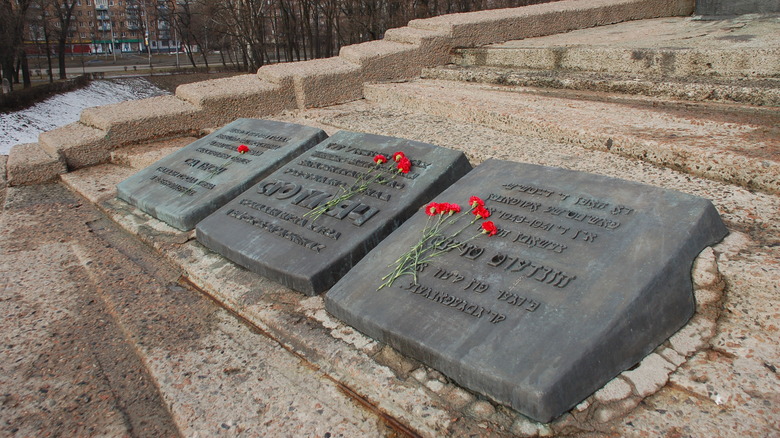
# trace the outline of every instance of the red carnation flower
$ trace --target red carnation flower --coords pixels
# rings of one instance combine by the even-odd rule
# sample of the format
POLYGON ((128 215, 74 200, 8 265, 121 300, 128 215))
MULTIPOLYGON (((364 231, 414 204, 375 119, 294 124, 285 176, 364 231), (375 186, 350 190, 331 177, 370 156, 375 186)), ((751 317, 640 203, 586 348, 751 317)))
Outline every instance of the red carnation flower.
POLYGON ((488 218, 491 214, 489 210, 488 210, 482 206, 478 206, 473 210, 473 214, 484 219, 488 218))
POLYGON ((392 157, 395 162, 400 162, 401 160, 402 159, 406 157, 404 153, 400 151, 393 154, 392 157))
POLYGON ((471 196, 469 200, 469 204, 472 208, 479 207, 484 207, 484 201, 480 198, 476 196, 471 196))
POLYGON ((458 213, 462 210, 461 209, 460 205, 452 203, 447 203, 447 209, 449 213, 458 213))
POLYGON ((249 147, 243 144, 239 146, 238 145, 237 151, 241 154, 243 154, 249 152, 249 147))
POLYGON ((382 164, 388 161, 386 156, 385 158, 385 156, 381 154, 377 154, 374 158, 374 162, 377 164, 382 164))
POLYGON ((440 204, 432 202, 426 206, 425 209, 425 213, 430 216, 433 216, 439 213, 440 208, 440 204))
POLYGON ((398 169, 401 173, 408 174, 411 168, 411 163, 409 159, 405 157, 402 157, 398 163, 398 169))
POLYGON ((483 231, 482 232, 483 234, 487 234, 488 236, 492 236, 496 234, 497 232, 497 228, 493 222, 491 221, 484 221, 481 226, 483 231))

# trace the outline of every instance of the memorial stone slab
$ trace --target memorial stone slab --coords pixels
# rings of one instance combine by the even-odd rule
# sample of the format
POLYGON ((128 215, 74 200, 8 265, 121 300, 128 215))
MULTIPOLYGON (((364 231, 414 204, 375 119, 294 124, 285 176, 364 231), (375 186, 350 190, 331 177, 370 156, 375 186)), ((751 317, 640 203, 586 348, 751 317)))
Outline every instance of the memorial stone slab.
POLYGON ((203 245, 246 268, 308 295, 318 294, 329 288, 372 248, 410 216, 423 204, 472 169, 462 152, 404 139, 344 131, 340 131, 275 172, 199 223, 195 230, 197 238, 203 245), (411 170, 405 174, 396 171, 398 164, 392 160, 379 166, 373 160, 378 153, 389 157, 399 151, 404 153, 411 163, 411 170), (342 196, 362 185, 364 181, 367 189, 343 200, 342 196), (321 215, 316 216, 317 209, 325 208, 331 200, 338 202, 321 215))
POLYGON ((118 197, 176 228, 186 231, 192 229, 199 221, 296 156, 328 137, 323 131, 312 127, 275 121, 252 119, 238 119, 219 130, 194 142, 157 162, 117 185, 118 197), (242 144, 249 148, 244 154, 236 150, 242 144))
POLYGON ((461 385, 509 405, 537 421, 547 422, 567 411, 623 371, 636 364, 688 321, 695 309, 691 277, 692 262, 702 249, 722 239, 728 233, 710 200, 655 187, 575 171, 525 164, 488 160, 437 197, 434 201, 468 204, 471 196, 481 197, 497 230, 495 235, 481 234, 480 220, 472 224, 473 213, 456 214, 457 221, 428 242, 442 252, 417 267, 417 280, 410 274, 400 276, 388 287, 380 287, 397 260, 421 240, 421 230, 430 229, 437 219, 420 212, 384 240, 325 295, 326 309, 333 315, 366 334, 444 373, 461 385))

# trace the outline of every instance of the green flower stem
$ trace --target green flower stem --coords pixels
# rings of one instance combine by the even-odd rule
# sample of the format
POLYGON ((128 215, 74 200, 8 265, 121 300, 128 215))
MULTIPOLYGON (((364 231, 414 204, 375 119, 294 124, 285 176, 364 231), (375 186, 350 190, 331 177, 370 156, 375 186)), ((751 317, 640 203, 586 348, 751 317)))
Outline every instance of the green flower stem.
MULTIPOLYGON (((361 174, 359 178, 348 189, 340 188, 344 193, 324 203, 319 205, 310 211, 302 216, 312 218, 312 222, 316 221, 320 216, 332 208, 356 195, 364 192, 368 189, 370 184, 379 183, 384 174, 388 172, 382 168, 382 164, 377 163, 371 171, 361 174)), ((392 173, 392 177, 396 176, 392 173)))
MULTIPOLYGON (((462 213, 458 217, 451 214, 447 216, 441 215, 433 222, 430 215, 421 233, 422 235, 419 241, 393 263, 387 266, 394 266, 391 272, 380 279, 384 282, 376 290, 392 286, 396 279, 407 274, 412 275, 416 285, 418 278, 418 268, 424 264, 428 263, 438 256, 461 246, 484 233, 477 234, 462 242, 452 243, 441 249, 436 249, 434 245, 425 246, 433 239, 443 235, 443 231, 459 221, 461 217, 472 213, 476 206, 472 206, 469 210, 462 213)), ((451 239, 455 238, 482 218, 476 215, 469 223, 451 235, 451 239)))

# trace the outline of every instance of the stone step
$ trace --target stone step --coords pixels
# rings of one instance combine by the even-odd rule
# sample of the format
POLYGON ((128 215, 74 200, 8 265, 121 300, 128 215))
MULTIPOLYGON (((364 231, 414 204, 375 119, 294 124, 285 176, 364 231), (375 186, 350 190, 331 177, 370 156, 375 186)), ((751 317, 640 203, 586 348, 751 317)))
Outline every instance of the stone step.
POLYGON ((780 115, 777 111, 741 105, 666 102, 658 99, 627 99, 597 93, 552 91, 546 92, 524 87, 500 86, 433 80, 420 80, 416 82, 366 85, 364 92, 367 99, 374 103, 486 126, 523 135, 614 153, 710 179, 722 181, 765 192, 780 193, 780 115))
POLYGON ((525 69, 588 71, 606 73, 620 73, 681 78, 692 76, 717 77, 775 77, 780 70, 780 51, 776 48, 714 49, 646 48, 600 47, 589 46, 575 47, 556 46, 542 47, 532 47, 522 46, 518 42, 513 45, 506 44, 479 48, 459 49, 455 51, 453 61, 459 65, 476 65, 510 67, 525 69))
POLYGON ((584 71, 615 74, 620 73, 648 76, 681 78, 693 76, 763 78, 780 76, 780 42, 777 38, 778 18, 764 17, 752 20, 743 18, 714 21, 698 21, 682 17, 670 17, 597 27, 543 37, 512 41, 476 48, 455 50, 454 63, 461 65, 471 65, 564 71, 584 71))
POLYGON ((136 170, 140 170, 152 164, 162 158, 195 141, 198 138, 186 136, 188 137, 183 137, 131 146, 113 150, 111 153, 111 163, 127 166, 136 170))
POLYGON ((566 70, 533 70, 501 67, 446 65, 422 70, 422 78, 505 85, 575 90, 586 90, 633 95, 656 96, 671 99, 694 101, 706 101, 747 104, 761 106, 780 106, 780 78, 751 79, 747 78, 706 78, 702 77, 670 78, 625 74, 565 71, 566 70))

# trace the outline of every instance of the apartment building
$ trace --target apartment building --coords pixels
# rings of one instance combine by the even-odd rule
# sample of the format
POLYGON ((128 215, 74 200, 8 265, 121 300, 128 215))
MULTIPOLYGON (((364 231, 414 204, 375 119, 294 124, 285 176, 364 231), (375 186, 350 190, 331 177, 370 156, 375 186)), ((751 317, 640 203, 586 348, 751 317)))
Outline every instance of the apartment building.
MULTIPOLYGON (((175 52, 179 46, 172 24, 174 17, 175 2, 160 0, 76 0, 68 33, 67 53, 113 54, 118 53, 175 52)), ((43 25, 49 26, 49 50, 53 53, 57 51, 54 34, 59 32, 59 22, 51 11, 42 11, 38 9, 31 9, 26 46, 28 53, 45 53, 46 47, 43 25)))

